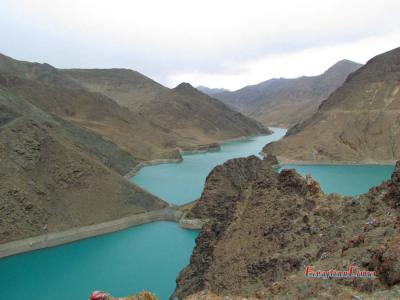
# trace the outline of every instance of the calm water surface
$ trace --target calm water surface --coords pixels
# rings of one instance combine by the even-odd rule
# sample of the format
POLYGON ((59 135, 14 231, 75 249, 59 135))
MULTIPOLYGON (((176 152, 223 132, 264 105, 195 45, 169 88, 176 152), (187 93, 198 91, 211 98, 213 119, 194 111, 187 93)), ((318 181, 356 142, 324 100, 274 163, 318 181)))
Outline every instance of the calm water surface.
POLYGON ((144 289, 154 292, 162 299, 168 299, 175 286, 175 279, 180 270, 188 264, 197 232, 180 229, 176 223, 168 222, 156 222, 147 224, 106 235, 76 242, 57 247, 36 251, 0 260, 0 299, 9 300, 83 300, 88 299, 89 293, 94 290, 102 290, 110 292, 115 296, 126 296, 144 289))
POLYGON ((134 183, 148 190, 171 203, 178 204, 186 203, 196 199, 200 196, 203 188, 206 177, 213 168, 229 159, 240 157, 245 157, 251 155, 257 155, 267 143, 278 140, 286 134, 286 130, 278 128, 270 128, 275 132, 271 135, 267 136, 260 136, 239 141, 223 143, 220 151, 184 155, 182 162, 178 163, 149 166, 142 168, 138 174, 132 179, 134 183))
MULTIPOLYGON (((74 300, 87 299, 90 292, 94 290, 103 290, 111 293, 115 296, 125 296, 145 289, 154 292, 161 300, 168 299, 175 287, 175 280, 179 272, 188 264, 198 231, 185 230, 170 222, 156 222, 128 229, 110 234, 52 248, 19 255, 0 260, 0 299, 27 300, 74 300)), ((196 199, 200 194, 206 176, 213 167, 231 158, 257 154, 267 142, 281 138, 286 131, 278 128, 273 136, 264 136, 223 144, 219 152, 185 155, 183 163, 145 167, 134 181, 156 194, 173 203, 183 203, 196 199)))
POLYGON ((287 164, 284 168, 295 168, 298 172, 304 176, 307 174, 311 174, 313 178, 319 182, 324 192, 329 193, 335 192, 347 196, 352 196, 367 192, 372 187, 380 184, 389 178, 394 170, 394 165, 293 165, 287 164))

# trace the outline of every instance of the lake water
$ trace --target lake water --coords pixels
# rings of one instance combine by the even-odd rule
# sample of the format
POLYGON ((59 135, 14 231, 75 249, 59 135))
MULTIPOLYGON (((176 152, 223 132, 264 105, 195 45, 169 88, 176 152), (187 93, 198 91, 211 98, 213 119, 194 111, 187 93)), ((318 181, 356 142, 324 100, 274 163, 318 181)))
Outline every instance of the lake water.
MULTIPOLYGON (((48 249, 44 249, 3 259, 0 260, 0 299, 27 300, 72 300, 87 299, 90 292, 94 290, 104 290, 116 296, 126 296, 144 290, 152 291, 162 300, 167 299, 174 292, 176 275, 188 264, 198 231, 182 230, 177 224, 169 222, 156 222, 93 238, 48 249)), ((200 195, 206 176, 213 167, 231 158, 257 154, 268 141, 281 139, 286 130, 276 129, 275 134, 268 136, 261 136, 222 144, 220 152, 184 155, 183 163, 151 166, 142 169, 139 174, 133 181, 172 203, 184 203, 195 199, 200 195)))
POLYGON ((286 164, 284 168, 295 168, 298 172, 304 176, 307 174, 311 174, 313 178, 319 182, 323 191, 327 193, 335 192, 345 196, 353 196, 367 192, 371 187, 376 186, 389 179, 394 170, 394 165, 294 165, 286 164))
POLYGON ((174 222, 156 222, 97 237, 76 242, 52 248, 45 249, 11 257, 0 260, 0 299, 9 300, 83 300, 88 299, 89 293, 94 290, 103 290, 111 293, 115 296, 126 296, 142 290, 152 291, 162 299, 168 299, 174 289, 176 276, 188 263, 194 244, 198 232, 182 229, 174 222))
POLYGON ((275 132, 271 135, 267 136, 260 136, 221 144, 221 150, 212 152, 188 154, 183 156, 183 161, 178 163, 149 166, 142 168, 136 176, 132 178, 133 182, 137 184, 170 203, 181 204, 189 202, 198 198, 201 194, 206 177, 213 168, 229 159, 240 157, 245 157, 251 155, 257 155, 267 143, 278 140, 286 134, 286 130, 278 128, 270 128, 275 132))
MULTIPOLYGON (((97 237, 52 248, 19 255, 0 260, 0 299, 27 300, 37 299, 44 300, 75 300, 86 299, 92 290, 105 290, 116 296, 129 295, 144 289, 154 292, 161 300, 168 299, 175 287, 175 279, 179 272, 189 261, 197 232, 181 229, 173 222, 156 222, 97 237)), ((261 136, 222 144, 221 151, 197 154, 186 154, 182 163, 144 167, 132 181, 171 203, 181 204, 191 201, 199 197, 206 177, 212 168, 228 159, 257 154, 267 142, 279 139, 285 134, 285 130, 277 129, 272 136, 261 136)), ((362 192, 388 178, 393 170, 392 166, 287 166, 297 168, 303 174, 310 173, 321 182, 323 190, 330 192, 334 191, 348 195, 362 192)))

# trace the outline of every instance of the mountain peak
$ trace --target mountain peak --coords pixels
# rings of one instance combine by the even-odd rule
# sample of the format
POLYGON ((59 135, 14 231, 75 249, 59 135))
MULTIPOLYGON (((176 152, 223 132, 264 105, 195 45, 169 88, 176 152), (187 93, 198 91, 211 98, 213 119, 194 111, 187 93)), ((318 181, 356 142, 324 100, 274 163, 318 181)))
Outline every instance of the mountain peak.
POLYGON ((191 84, 186 82, 184 82, 180 83, 177 87, 176 85, 175 89, 195 89, 191 84))
POLYGON ((362 64, 346 59, 342 59, 334 64, 324 72, 324 74, 331 73, 342 72, 346 72, 346 73, 354 71, 362 66, 362 64))
POLYGON ((346 64, 358 64, 359 66, 359 63, 352 61, 348 59, 341 59, 343 60, 339 60, 336 64, 333 65, 346 64))
POLYGON ((203 93, 198 90, 191 85, 192 84, 185 82, 183 82, 181 83, 173 89, 172 90, 177 92, 177 93, 189 95, 189 94, 192 95, 199 94, 203 95, 203 93))

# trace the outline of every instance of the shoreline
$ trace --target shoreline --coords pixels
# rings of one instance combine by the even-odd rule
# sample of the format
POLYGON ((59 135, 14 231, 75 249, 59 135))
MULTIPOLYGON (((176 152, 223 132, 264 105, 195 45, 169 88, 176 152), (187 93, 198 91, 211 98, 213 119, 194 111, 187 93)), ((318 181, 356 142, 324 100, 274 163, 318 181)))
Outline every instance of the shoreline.
POLYGON ((158 210, 141 213, 106 222, 69 229, 65 231, 51 233, 0 244, 0 259, 19 254, 57 246, 114 232, 126 229, 132 227, 159 221, 169 221, 178 223, 183 214, 179 207, 169 206, 168 207, 158 210))
POLYGON ((136 175, 140 170, 142 168, 146 166, 157 165, 161 164, 174 163, 178 163, 183 161, 183 159, 181 156, 180 158, 168 159, 156 159, 143 162, 141 162, 134 167, 134 168, 124 175, 122 176, 125 178, 129 180, 136 175))
POLYGON ((211 144, 206 144, 193 147, 189 147, 186 149, 179 149, 181 156, 185 155, 189 155, 194 154, 211 152, 220 151, 221 147, 221 144, 219 143, 213 143, 211 144))
POLYGON ((145 161, 139 163, 131 170, 123 176, 125 178, 129 180, 133 177, 139 172, 141 168, 148 166, 163 164, 170 163, 179 163, 183 161, 183 155, 197 154, 218 151, 220 151, 222 144, 238 141, 245 140, 258 136, 269 136, 275 132, 269 128, 271 132, 270 134, 265 134, 245 136, 240 136, 240 137, 223 140, 218 141, 214 143, 197 145, 192 148, 194 149, 187 150, 181 149, 183 148, 178 148, 181 158, 163 159, 156 159, 145 161), (197 150, 194 148, 198 148, 197 150))
MULTIPOLYGON (((72 228, 64 231, 50 233, 0 244, 0 259, 15 255, 33 251, 57 246, 110 233, 141 225, 159 221, 170 221, 175 222, 183 229, 199 229, 197 228, 190 228, 192 224, 185 224, 188 226, 182 226, 181 221, 184 212, 182 208, 197 200, 197 199, 185 204, 179 206, 171 204, 162 199, 169 205, 162 209, 133 215, 102 223, 72 228)), ((185 151, 179 148, 180 158, 166 159, 156 159, 138 163, 135 167, 123 176, 126 179, 133 184, 130 179, 136 175, 144 166, 156 165, 170 163, 178 163, 183 161, 182 155, 211 152, 209 151, 219 151, 222 144, 237 141, 249 139, 256 136, 267 136, 273 133, 272 129, 270 134, 243 136, 226 140, 222 140, 212 144, 208 144, 198 145, 199 150, 195 150, 185 151)))
MULTIPOLYGON (((355 165, 365 165, 393 165, 393 167, 396 163, 396 160, 385 160, 379 161, 375 160, 355 161, 328 161, 330 160, 324 161, 315 161, 299 160, 295 160, 277 156, 277 158, 279 162, 279 166, 282 167, 282 166, 287 164, 296 165, 355 165)), ((265 158, 267 154, 261 151, 261 155, 265 158)))

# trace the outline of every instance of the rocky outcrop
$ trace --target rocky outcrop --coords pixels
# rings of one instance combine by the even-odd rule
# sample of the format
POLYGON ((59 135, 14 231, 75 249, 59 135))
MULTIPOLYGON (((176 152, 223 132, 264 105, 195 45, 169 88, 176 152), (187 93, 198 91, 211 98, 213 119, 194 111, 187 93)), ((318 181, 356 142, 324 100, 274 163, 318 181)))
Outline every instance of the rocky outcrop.
POLYGON ((400 296, 399 240, 400 233, 398 201, 400 166, 399 162, 390 180, 359 197, 342 197, 336 194, 326 195, 321 191, 319 184, 309 177, 303 178, 293 170, 286 170, 276 173, 269 162, 252 157, 228 161, 215 169, 208 176, 201 198, 188 212, 189 216, 209 219, 200 232, 189 264, 178 276, 176 289, 173 296, 179 299, 219 299, 224 297, 246 299, 293 298, 305 299, 321 297, 344 299, 354 297, 392 298, 400 296), (329 280, 305 278, 304 272, 308 265, 315 270, 348 270, 352 265, 355 270, 375 271, 377 278, 339 279, 329 280))
POLYGON ((395 171, 392 175, 391 179, 387 184, 387 193, 384 198, 388 200, 386 201, 391 201, 393 206, 398 207, 400 207, 400 162, 397 162, 395 169, 395 171))
POLYGON ((206 185, 199 200, 196 203, 188 212, 185 217, 189 219, 212 219, 219 218, 235 211, 235 206, 238 202, 238 193, 246 182, 257 180, 262 181, 267 180, 271 174, 275 172, 268 163, 259 164, 259 159, 255 156, 251 156, 245 160, 245 158, 229 160, 223 165, 215 167, 206 178, 206 185))
POLYGON ((276 154, 281 161, 324 162, 355 162, 366 163, 395 162, 400 156, 400 47, 372 58, 366 65, 350 75, 341 87, 332 93, 320 106, 318 110, 313 116, 291 128, 282 140, 268 144, 263 150, 264 153, 276 154))
POLYGON ((90 294, 89 300, 155 300, 159 299, 156 296, 149 292, 143 291, 135 295, 121 298, 115 298, 108 294, 103 292, 102 292, 97 291, 90 294))

